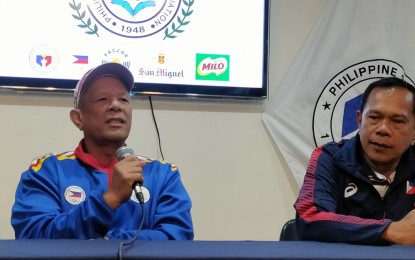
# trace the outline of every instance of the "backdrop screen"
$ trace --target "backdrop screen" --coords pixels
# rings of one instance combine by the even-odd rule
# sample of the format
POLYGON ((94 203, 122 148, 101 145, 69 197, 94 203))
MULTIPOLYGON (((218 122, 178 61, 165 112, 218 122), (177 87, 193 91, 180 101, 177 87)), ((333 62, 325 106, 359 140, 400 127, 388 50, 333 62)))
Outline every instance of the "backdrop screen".
POLYGON ((134 95, 158 95, 162 96, 234 99, 263 99, 267 97, 268 79, 269 0, 71 0, 20 0, 18 1, 0 1, 0 26, 2 57, 0 61, 0 90, 8 90, 56 93, 72 93, 77 82, 87 70, 101 63, 116 62, 123 64, 131 70, 135 78, 134 95))

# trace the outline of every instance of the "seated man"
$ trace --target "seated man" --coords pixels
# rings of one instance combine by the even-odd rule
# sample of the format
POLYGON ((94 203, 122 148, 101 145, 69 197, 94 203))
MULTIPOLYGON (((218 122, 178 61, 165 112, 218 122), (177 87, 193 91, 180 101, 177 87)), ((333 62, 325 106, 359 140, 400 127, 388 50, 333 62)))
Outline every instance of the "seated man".
POLYGON ((365 91, 362 98, 360 110, 356 113, 359 130, 358 134, 351 139, 328 143, 314 150, 308 165, 302 188, 295 204, 297 228, 301 239, 321 241, 379 245, 396 243, 400 244, 415 245, 415 165, 415 157, 413 144, 415 140, 415 90, 412 85, 398 78, 384 78, 371 83, 365 91))
POLYGON ((17 188, 15 202, 12 209, 11 223, 17 239, 33 238, 62 239, 94 239, 98 238, 119 239, 129 239, 134 237, 140 225, 144 209, 144 223, 138 239, 145 240, 192 240, 194 236, 191 215, 191 201, 180 179, 180 175, 176 166, 166 162, 133 156, 117 159, 115 151, 124 146, 130 131, 132 118, 132 107, 130 103, 130 91, 134 83, 133 75, 126 67, 117 63, 106 63, 87 72, 78 83, 75 90, 75 108, 70 111, 70 117, 75 126, 83 132, 83 137, 75 151, 58 154, 47 154, 33 161, 29 169, 23 173, 17 188), (132 188, 137 183, 142 183, 143 209, 134 194, 132 188))

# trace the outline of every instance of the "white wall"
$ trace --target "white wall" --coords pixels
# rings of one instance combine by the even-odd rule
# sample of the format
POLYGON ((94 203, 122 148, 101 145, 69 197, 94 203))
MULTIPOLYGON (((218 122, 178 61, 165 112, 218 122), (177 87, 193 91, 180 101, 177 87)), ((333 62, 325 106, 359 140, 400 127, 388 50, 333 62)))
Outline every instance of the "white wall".
MULTIPOLYGON (((193 216, 196 240, 276 240, 283 223, 294 216, 293 203, 298 193, 298 188, 277 148, 272 142, 261 120, 264 102, 245 102, 182 100, 168 100, 154 98, 153 103, 160 132, 164 157, 178 166, 182 174, 182 178, 193 201, 193 216)), ((2 180, 0 184, 0 239, 14 239, 14 233, 10 223, 11 208, 14 201, 14 192, 22 171, 26 170, 34 158, 49 152, 62 152, 74 149, 82 136, 69 120, 69 112, 72 106, 72 99, 69 95, 47 96, 17 93, 0 93, 0 129, 1 169, 2 180)), ((289 67, 294 57, 327 0, 271 0, 270 92, 273 92, 289 67)), ((148 100, 143 97, 133 100, 134 111, 133 128, 127 143, 139 154, 158 158, 157 140, 148 100)))

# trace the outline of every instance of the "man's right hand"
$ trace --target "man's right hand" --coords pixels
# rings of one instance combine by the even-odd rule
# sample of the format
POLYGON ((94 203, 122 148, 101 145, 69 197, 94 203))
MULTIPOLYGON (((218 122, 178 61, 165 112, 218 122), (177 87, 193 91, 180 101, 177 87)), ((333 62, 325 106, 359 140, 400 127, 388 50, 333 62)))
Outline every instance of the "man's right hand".
POLYGON ((109 206, 114 209, 121 205, 123 203, 129 200, 132 193, 132 185, 136 182, 143 182, 142 168, 146 163, 134 156, 129 156, 118 162, 114 167, 112 175, 112 183, 107 192, 103 196, 104 199, 109 206))

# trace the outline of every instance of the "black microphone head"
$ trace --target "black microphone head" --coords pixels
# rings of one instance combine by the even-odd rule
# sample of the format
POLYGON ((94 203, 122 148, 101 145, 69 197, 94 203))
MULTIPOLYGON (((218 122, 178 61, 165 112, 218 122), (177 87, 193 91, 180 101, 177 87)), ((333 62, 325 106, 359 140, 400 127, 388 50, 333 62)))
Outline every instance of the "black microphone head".
POLYGON ((127 146, 123 146, 119 148, 118 148, 116 152, 116 156, 118 160, 121 160, 129 156, 133 156, 134 155, 134 151, 131 148, 127 146))

